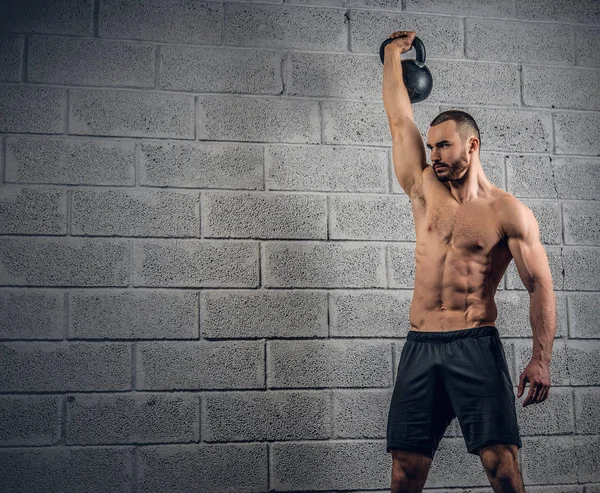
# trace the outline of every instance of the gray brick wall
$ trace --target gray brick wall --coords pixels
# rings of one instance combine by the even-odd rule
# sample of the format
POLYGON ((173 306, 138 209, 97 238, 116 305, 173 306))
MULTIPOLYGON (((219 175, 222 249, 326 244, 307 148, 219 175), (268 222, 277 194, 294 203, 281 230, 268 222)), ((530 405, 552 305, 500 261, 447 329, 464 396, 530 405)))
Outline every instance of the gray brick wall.
MULTIPOLYGON (((413 108, 423 136, 436 113, 454 107, 472 112, 482 130, 484 169, 491 181, 526 203, 538 218, 558 297, 558 327, 551 370, 554 387, 543 405, 517 409, 524 445, 519 455, 526 484, 530 493, 600 493, 600 205, 600 11, 597 0, 233 0, 229 2, 170 0, 4 0, 0 9, 0 488, 2 492, 328 492, 389 492, 391 459, 385 450, 385 425, 400 354, 406 337, 414 276, 414 227, 409 203, 392 172, 390 131, 381 98, 382 69, 377 48, 392 30, 414 29, 425 42, 435 84, 431 97, 413 108)), ((498 289, 498 323, 514 384, 531 354, 529 298, 512 263, 498 289)), ((443 438, 426 486, 430 492, 481 493, 491 491, 478 458, 468 454, 456 419, 443 438)))

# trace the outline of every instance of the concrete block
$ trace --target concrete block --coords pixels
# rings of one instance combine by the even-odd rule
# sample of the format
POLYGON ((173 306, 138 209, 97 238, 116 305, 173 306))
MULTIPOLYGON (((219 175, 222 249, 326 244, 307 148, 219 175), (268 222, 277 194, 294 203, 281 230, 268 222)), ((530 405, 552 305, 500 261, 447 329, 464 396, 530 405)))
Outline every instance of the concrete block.
POLYGON ((267 146, 265 152, 265 173, 267 190, 284 190, 388 193, 389 171, 388 151, 372 148, 329 146, 297 146, 267 146))
POLYGON ((562 202, 562 208, 564 223, 564 228, 565 244, 576 245, 596 245, 600 244, 600 220, 597 218, 600 213, 600 202, 578 202, 562 202))
MULTIPOLYGON (((317 0, 295 0, 292 2, 287 1, 296 5, 337 7, 350 8, 365 7, 379 9, 395 10, 400 11, 403 6, 396 0, 317 0)), ((285 2, 285 0, 268 0, 266 3, 261 0, 241 0, 241 1, 253 3, 263 3, 280 4, 285 2)))
POLYGON ((409 312, 412 299, 412 292, 407 290, 371 290, 367 291, 357 290, 346 291, 342 290, 335 290, 330 293, 330 337, 405 337, 410 329, 409 312))
POLYGON ((376 340, 337 339, 333 340, 282 341, 278 340, 267 341, 267 388, 298 388, 323 387, 327 388, 344 387, 387 387, 391 384, 392 364, 389 341, 376 340))
POLYGON ((64 118, 66 102, 66 90, 59 88, 50 88, 30 86, 16 86, 4 85, 0 94, 0 132, 12 132, 58 134, 64 132, 64 118))
POLYGON ((496 154, 481 152, 481 160, 483 169, 486 176, 492 183, 492 184, 501 189, 506 191, 506 185, 504 160, 504 156, 500 154, 496 154))
POLYGON ((286 62, 289 66, 286 76, 286 94, 294 96, 319 97, 323 98, 381 100, 382 96, 383 68, 379 57, 371 54, 367 55, 340 53, 299 53, 291 52, 286 62))
POLYGON ((517 403, 516 407, 520 436, 539 435, 567 435, 575 433, 575 425, 573 413, 573 404, 572 389, 569 387, 551 387, 547 399, 541 403, 534 404, 523 407, 522 402, 527 396, 530 389, 526 388, 526 392, 521 398, 521 402, 517 403))
POLYGON ((0 320, 0 339, 62 339, 64 335, 65 303, 65 298, 62 290, 46 290, 29 288, 23 289, 5 288, 0 290, 0 312, 2 316, 0 320))
POLYGON ((413 289, 416 271, 415 254, 415 243, 397 244, 389 244, 387 248, 387 263, 389 275, 389 288, 396 288, 413 289))
POLYGON ((111 190, 74 190, 72 194, 71 235, 154 237, 200 237, 200 199, 196 191, 156 190, 131 189, 133 190, 113 189, 111 190))
MULTIPOLYGON (((600 438, 597 436, 575 437, 575 452, 577 459, 578 482, 596 482, 600 480, 600 471, 598 467, 600 463, 600 438)), ((589 491, 586 486, 586 493, 589 491)))
POLYGON ((566 199, 571 199, 596 200, 600 195, 600 162, 594 160, 590 158, 580 158, 569 157, 565 158, 553 158, 555 180, 559 198, 566 199))
MULTIPOLYGON (((388 119, 385 109, 381 103, 342 101, 326 101, 322 102, 323 110, 323 144, 348 144, 367 145, 390 146, 392 142, 388 119)), ((438 106, 415 106, 414 111, 415 123, 425 138, 428 126, 438 113, 438 106)))
POLYGON ((136 345, 136 389, 141 390, 184 390, 265 388, 265 361, 263 341, 187 341, 185 342, 141 342, 136 345), (214 372, 217 367, 220 371, 214 372))
POLYGON ((577 386, 600 385, 600 341, 584 341, 574 340, 567 343, 567 366, 571 385, 577 386))
POLYGON ((273 287, 356 288, 386 288, 385 253, 385 245, 371 243, 349 242, 336 242, 296 241, 294 242, 269 242, 264 244, 263 253, 263 287, 273 287))
MULTIPOLYGON (((389 12, 389 2, 384 7, 387 11, 376 11, 371 9, 353 10, 349 11, 351 52, 377 54, 382 41, 393 32, 403 28, 414 30, 424 42, 435 39, 435 43, 431 42, 426 45, 428 57, 439 58, 464 58, 463 48, 464 42, 462 19, 450 16, 423 14, 414 14, 406 12, 389 12)), ((414 50, 402 56, 409 58, 415 58, 414 50)), ((398 2, 392 2, 394 6, 398 6, 398 2)))
POLYGON ((107 136, 154 137, 189 139, 194 139, 194 95, 172 94, 118 90, 95 90, 73 89, 70 92, 69 133, 74 134, 107 136))
POLYGON ((524 62, 530 62, 538 64, 548 64, 571 65, 574 61, 571 27, 567 25, 525 22, 514 20, 485 19, 481 18, 466 18, 466 44, 465 49, 467 58, 487 60, 501 60, 513 63, 524 62))
POLYGON ((576 454, 576 447, 573 437, 563 436, 545 436, 543 437, 526 437, 522 439, 523 447, 520 451, 522 459, 522 476, 525 484, 555 484, 578 483, 578 476, 576 454))
POLYGON ((129 259, 130 255, 129 242, 125 240, 112 239, 56 238, 15 237, 15 238, 0 238, 0 284, 36 286, 126 286, 129 282, 129 259))
MULTIPOLYGON (((561 290, 566 287, 565 277, 563 273, 563 265, 566 265, 563 259, 564 247, 544 245, 552 277, 554 290, 561 290)), ((507 289, 525 290, 526 289, 518 273, 514 259, 510 263, 505 274, 507 279, 507 289)))
POLYGON ((385 439, 387 422, 393 388, 385 389, 343 390, 333 390, 334 399, 333 404, 333 420, 334 438, 365 439, 385 439))
POLYGON ((594 0, 580 0, 573 4, 562 1, 549 3, 544 0, 533 0, 527 3, 521 2, 517 2, 516 7, 516 18, 529 19, 537 21, 545 20, 586 24, 600 24, 600 12, 597 7, 597 2, 594 0))
POLYGON ((328 312, 326 292, 303 290, 228 290, 202 290, 200 296, 201 334, 203 338, 279 338, 328 337, 328 312))
POLYGON ((590 493, 585 486, 581 485, 545 485, 541 486, 527 486, 527 492, 536 493, 585 493, 583 492, 590 493))
POLYGON ((575 30, 575 35, 576 57, 575 61, 577 66, 600 67, 600 28, 596 27, 590 27, 578 26, 575 30))
POLYGON ((192 188, 260 189, 264 189, 263 168, 263 146, 220 143, 144 142, 140 146, 140 184, 150 186, 192 188))
POLYGON ((542 244, 551 245, 560 245, 562 242, 562 223, 560 206, 559 202, 530 199, 523 199, 522 201, 533 213, 538 223, 540 234, 540 240, 542 244))
POLYGON ((460 109, 470 114, 476 121, 480 130, 483 150, 507 151, 512 152, 550 152, 552 148, 552 124, 550 115, 546 113, 533 111, 478 108, 441 106, 441 111, 453 109, 460 109))
POLYGON ((155 70, 155 46, 148 45, 91 39, 39 36, 32 36, 29 41, 28 52, 27 81, 57 84, 103 86, 118 86, 148 88, 154 88, 155 70))
POLYGON ((137 463, 138 493, 154 493, 158 491, 168 491, 172 493, 182 493, 201 490, 217 493, 224 493, 233 491, 246 492, 260 492, 269 490, 268 475, 268 444, 214 444, 212 445, 168 445, 143 447, 137 450, 137 463))
POLYGON ((554 167, 556 160, 548 156, 523 155, 519 156, 513 155, 507 155, 506 159, 508 191, 516 197, 545 198, 558 198, 557 183, 554 167))
POLYGON ((278 491, 297 490, 319 491, 326 490, 344 490, 354 488, 379 488, 390 487, 391 455, 386 452, 384 439, 376 441, 342 441, 319 443, 274 443, 270 448, 271 465, 270 486, 278 491))
POLYGON ((3 425, 0 431, 0 445, 4 447, 11 446, 33 446, 54 445, 59 443, 61 439, 62 397, 57 395, 19 396, 1 395, 0 400, 0 414, 3 418, 3 425))
POLYGON ((330 239, 369 240, 416 241, 415 228, 410 201, 406 197, 386 195, 369 195, 365 194, 347 195, 338 194, 330 196, 330 239))
POLYGON ((555 132, 555 153, 560 154, 574 154, 600 156, 600 114, 596 113, 553 113, 555 132))
POLYGON ((96 342, 90 343, 22 342, 5 342, 0 345, 0 374, 4 375, 0 383, 0 392, 44 392, 129 390, 131 386, 131 350, 129 344, 96 342))
POLYGON ((465 11, 469 11, 469 15, 478 16, 507 17, 512 17, 514 12, 513 2, 506 0, 462 0, 450 2, 437 2, 434 0, 406 0, 405 10, 426 13, 435 13, 463 15, 465 11))
POLYGON ((44 449, 18 448, 0 450, 0 462, 2 470, 3 493, 42 492, 99 493, 109 491, 113 493, 128 493, 132 491, 133 477, 133 447, 75 447, 63 448, 53 447, 44 449))
POLYGON ((231 238, 292 239, 328 239, 327 199, 326 195, 270 192, 244 192, 217 191, 203 193, 202 212, 202 237, 231 238))
POLYGON ((431 466, 426 483, 426 487, 439 487, 444 488, 456 486, 469 486, 471 487, 489 485, 487 478, 479 457, 468 453, 465 443, 463 438, 443 438, 440 443, 431 466))
POLYGON ((159 0, 142 0, 134 2, 123 2, 119 0, 100 0, 98 15, 98 33, 100 37, 158 41, 163 42, 201 44, 220 44, 222 27, 223 7, 220 3, 206 2, 196 2, 190 3, 183 0, 174 0, 168 3, 164 3, 159 0))
POLYGON ((320 143, 321 139, 319 102, 276 98, 257 99, 240 96, 200 96, 198 102, 197 138, 208 140, 233 140, 269 142, 320 143), (269 118, 264 117, 269 114, 269 118))
POLYGON ((14 35, 0 35, 0 81, 7 82, 19 82, 21 79, 22 63, 24 40, 22 36, 14 35))
POLYGON ((596 387, 584 387, 582 388, 576 388, 574 392, 575 398, 575 424, 577 434, 597 434, 600 429, 600 415, 597 410, 600 408, 600 388, 596 387))
POLYGON ((321 129, 320 102, 295 99, 283 99, 279 97, 265 97, 261 98, 235 95, 233 96, 198 96, 196 138, 202 140, 226 140, 285 143, 321 143, 321 129))
MULTIPOLYGON (((568 356, 569 350, 567 349, 565 341, 555 340, 552 349, 552 355, 550 363, 550 378, 552 387, 569 385, 572 383, 571 378, 572 374, 568 356)), ((532 356, 533 339, 514 341, 513 343, 515 352, 516 364, 516 373, 513 382, 514 387, 518 387, 521 375, 530 361, 532 356)), ((524 400, 529 390, 529 384, 526 384, 524 395, 519 399, 524 400)), ((520 402, 517 406, 523 404, 520 402)))
POLYGON ((13 1, 3 2, 0 12, 0 31, 26 33, 41 33, 80 36, 92 36, 93 8, 93 0, 63 0, 53 1, 51 4, 44 0, 26 0, 17 2, 13 1))
POLYGON ((570 328, 569 337, 573 339, 586 338, 596 338, 600 339, 600 327, 597 322, 598 308, 600 305, 600 295, 597 293, 569 293, 568 298, 569 326, 570 328))
POLYGON ((600 90, 600 84, 599 80, 600 72, 588 69, 578 69, 573 67, 565 68, 534 66, 524 65, 523 69, 523 101, 525 106, 595 110, 600 109, 600 98, 598 94, 600 90), (577 87, 577 91, 565 89, 577 87))
POLYGON ((67 193, 63 190, 47 188, 40 188, 13 186, 3 186, 0 190, 0 234, 7 235, 15 234, 32 235, 67 235, 67 193))
POLYGON ((229 47, 213 47, 161 46, 159 58, 159 88, 191 92, 262 94, 279 95, 283 90, 282 65, 282 54, 276 51, 262 50, 233 49, 229 47))
POLYGON ((225 392, 219 395, 215 393, 208 393, 203 397, 202 408, 202 442, 225 441, 223 442, 252 441, 320 440, 331 439, 332 424, 331 419, 331 394, 327 389, 317 391, 267 391, 225 392))
POLYGON ((27 137, 8 137, 6 141, 6 182, 37 183, 46 183, 72 185, 135 185, 134 170, 134 143, 108 139, 104 140, 67 139, 46 137, 41 138, 27 137))
POLYGON ((197 339, 199 335, 198 330, 198 296, 196 292, 164 290, 97 290, 92 289, 69 292, 69 317, 68 332, 69 338, 88 339, 197 339))
POLYGON ((596 291, 600 291, 600 278, 597 274, 600 269, 600 259, 597 249, 592 247, 563 247, 564 281, 564 289, 569 290, 596 291))
POLYGON ((181 240, 140 240, 133 241, 133 264, 132 281, 134 286, 169 287, 248 287, 253 288, 259 286, 259 248, 256 242, 225 240, 221 241, 181 240))
POLYGON ((498 63, 485 63, 481 62, 432 60, 425 63, 434 77, 434 83, 432 91, 427 102, 439 102, 461 104, 477 104, 511 106, 520 106, 520 80, 517 66, 498 63))
POLYGON ((200 441, 200 419, 199 396, 195 394, 175 393, 161 394, 140 393, 136 394, 113 394, 71 395, 67 397, 66 416, 66 445, 80 444, 84 445, 99 444, 191 442, 200 441))
MULTIPOLYGON (((497 293, 495 298, 498 315, 495 325, 498 327, 501 337, 532 337, 532 332, 530 317, 530 309, 531 305, 530 294, 524 290, 512 291, 506 290, 497 293)), ((558 338, 567 336, 567 313, 566 300, 562 293, 555 293, 556 297, 556 318, 557 324, 556 337, 558 338)))
POLYGON ((271 5, 251 5, 239 3, 228 5, 225 11, 224 23, 227 27, 224 34, 224 44, 251 47, 328 51, 346 51, 348 42, 348 28, 344 10, 337 9, 271 5), (301 30, 290 28, 292 26, 302 26, 301 30))

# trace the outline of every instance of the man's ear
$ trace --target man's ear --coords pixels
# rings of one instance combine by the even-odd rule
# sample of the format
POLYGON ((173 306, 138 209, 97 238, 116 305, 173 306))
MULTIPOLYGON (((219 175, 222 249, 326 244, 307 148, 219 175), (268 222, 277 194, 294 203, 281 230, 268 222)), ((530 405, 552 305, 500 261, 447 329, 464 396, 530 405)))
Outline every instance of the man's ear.
POLYGON ((476 152, 478 148, 478 141, 476 137, 470 137, 467 144, 469 152, 476 152))

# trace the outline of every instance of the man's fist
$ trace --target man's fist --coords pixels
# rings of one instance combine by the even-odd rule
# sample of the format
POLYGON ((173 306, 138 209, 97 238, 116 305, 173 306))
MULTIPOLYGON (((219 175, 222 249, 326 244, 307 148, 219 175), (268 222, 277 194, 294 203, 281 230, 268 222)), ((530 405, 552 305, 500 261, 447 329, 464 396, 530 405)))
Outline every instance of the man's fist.
POLYGON ((410 50, 415 36, 416 36, 416 32, 412 31, 395 31, 389 38, 395 39, 385 47, 385 51, 392 50, 399 50, 401 54, 410 50))

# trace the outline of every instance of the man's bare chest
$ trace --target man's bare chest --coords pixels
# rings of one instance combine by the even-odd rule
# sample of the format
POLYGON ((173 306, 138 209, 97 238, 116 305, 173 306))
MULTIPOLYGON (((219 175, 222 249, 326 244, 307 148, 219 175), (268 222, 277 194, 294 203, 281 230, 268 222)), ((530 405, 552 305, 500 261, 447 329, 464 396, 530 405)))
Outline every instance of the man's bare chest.
POLYGON ((479 203, 458 204, 449 201, 442 203, 432 204, 421 214, 419 219, 415 216, 417 235, 417 241, 423 240, 453 247, 457 249, 481 253, 489 252, 501 241, 503 236, 498 221, 491 204, 479 203))

